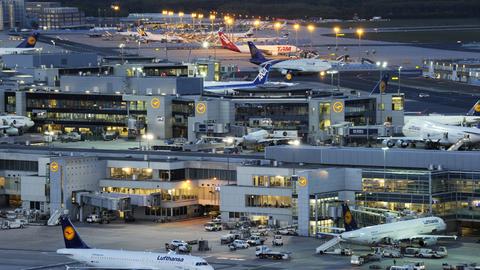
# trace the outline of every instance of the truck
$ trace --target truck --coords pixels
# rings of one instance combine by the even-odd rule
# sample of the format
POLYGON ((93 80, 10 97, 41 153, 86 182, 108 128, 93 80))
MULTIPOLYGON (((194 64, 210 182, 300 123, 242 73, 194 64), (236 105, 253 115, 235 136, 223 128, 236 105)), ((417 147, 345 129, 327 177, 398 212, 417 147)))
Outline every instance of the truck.
POLYGON ((368 254, 366 255, 352 255, 351 258, 351 264, 359 266, 369 262, 378 261, 380 261, 381 257, 380 255, 376 254, 368 254))
POLYGON ((256 246, 263 245, 265 241, 265 239, 260 237, 261 236, 256 235, 252 235, 247 241, 247 243, 251 246, 256 246))
POLYGON ((17 220, 12 221, 8 220, 4 220, 1 225, 1 229, 12 229, 23 228, 25 227, 23 223, 17 220))
POLYGON ((232 243, 235 239, 235 235, 233 234, 225 234, 227 235, 222 235, 220 240, 222 245, 227 244, 228 244, 232 243))
POLYGON ((282 235, 275 235, 272 241, 272 245, 275 246, 283 246, 283 240, 282 235))
POLYGON ((347 248, 335 248, 335 249, 327 251, 324 252, 324 254, 336 255, 347 256, 351 256, 353 253, 351 249, 347 248))
POLYGON ((288 259, 290 258, 290 254, 285 252, 274 251, 267 247, 262 245, 257 247, 255 252, 256 256, 257 257, 261 259, 273 259, 275 260, 288 259))
POLYGON ((416 255, 416 257, 423 258, 442 258, 446 256, 446 249, 443 251, 438 252, 431 249, 423 248, 421 248, 416 255))

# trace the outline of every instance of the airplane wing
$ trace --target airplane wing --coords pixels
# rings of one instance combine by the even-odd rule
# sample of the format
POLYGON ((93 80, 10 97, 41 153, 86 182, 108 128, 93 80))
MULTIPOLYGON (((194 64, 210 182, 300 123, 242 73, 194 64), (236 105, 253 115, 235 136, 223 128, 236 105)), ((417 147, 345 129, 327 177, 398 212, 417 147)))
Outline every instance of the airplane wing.
POLYGON ((258 140, 258 143, 267 143, 271 142, 286 141, 297 140, 300 138, 294 137, 296 138, 292 137, 280 137, 282 138, 278 137, 280 138, 267 138, 258 140))
POLYGON ((5 125, 1 125, 0 128, 0 130, 8 129, 12 127, 13 126, 5 125))
POLYGON ((418 137, 377 137, 377 140, 391 140, 395 141, 399 140, 413 142, 424 142, 425 140, 424 138, 418 137))
POLYGON ((456 240, 457 238, 457 236, 455 235, 414 235, 409 237, 410 240, 419 239, 426 239, 430 238, 439 239, 441 238, 452 239, 456 240))

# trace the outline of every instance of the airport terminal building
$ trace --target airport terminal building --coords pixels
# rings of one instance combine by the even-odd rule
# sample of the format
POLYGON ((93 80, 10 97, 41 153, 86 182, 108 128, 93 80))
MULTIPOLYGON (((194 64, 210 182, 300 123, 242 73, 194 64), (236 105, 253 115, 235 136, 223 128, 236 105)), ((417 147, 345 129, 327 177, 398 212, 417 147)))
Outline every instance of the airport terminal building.
MULTIPOLYGON (((67 209, 80 220, 90 213, 105 210, 115 211, 120 216, 131 215, 139 219, 176 219, 201 216, 211 211, 220 211, 224 222, 236 221, 246 216, 257 222, 279 226, 296 225, 300 235, 315 236, 322 226, 341 226, 342 220, 337 210, 340 202, 347 201, 353 206, 366 206, 392 210, 410 210, 423 214, 433 213, 448 221, 449 230, 455 230, 459 233, 475 233, 480 219, 480 172, 477 167, 480 161, 477 153, 400 149, 298 146, 275 146, 266 148, 265 155, 235 155, 170 152, 104 151, 63 149, 53 153, 47 150, 21 149, 8 148, 3 151, 1 159, 0 195, 2 205, 21 205, 27 209, 37 209, 51 215, 62 209, 67 209)), ((359 220, 364 225, 369 225, 370 220, 359 220)))

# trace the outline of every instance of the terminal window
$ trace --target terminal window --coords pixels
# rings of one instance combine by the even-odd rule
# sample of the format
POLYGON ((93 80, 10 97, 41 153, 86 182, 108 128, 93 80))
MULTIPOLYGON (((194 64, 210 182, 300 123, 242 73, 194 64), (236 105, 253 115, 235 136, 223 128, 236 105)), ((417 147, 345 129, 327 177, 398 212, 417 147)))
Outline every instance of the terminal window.
POLYGON ((404 101, 403 97, 392 97, 392 110, 395 111, 400 111, 404 110, 404 101))
POLYGON ((245 205, 248 207, 255 207, 276 208, 291 208, 291 197, 285 196, 280 196, 258 195, 245 195, 245 201, 246 199, 245 205))

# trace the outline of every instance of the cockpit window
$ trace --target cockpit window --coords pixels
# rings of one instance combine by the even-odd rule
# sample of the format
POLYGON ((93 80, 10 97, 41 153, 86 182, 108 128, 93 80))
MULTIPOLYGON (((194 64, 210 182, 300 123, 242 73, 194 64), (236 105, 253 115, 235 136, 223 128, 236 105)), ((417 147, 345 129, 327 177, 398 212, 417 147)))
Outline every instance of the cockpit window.
POLYGON ((209 264, 206 262, 198 262, 194 265, 199 266, 206 266, 209 264))

